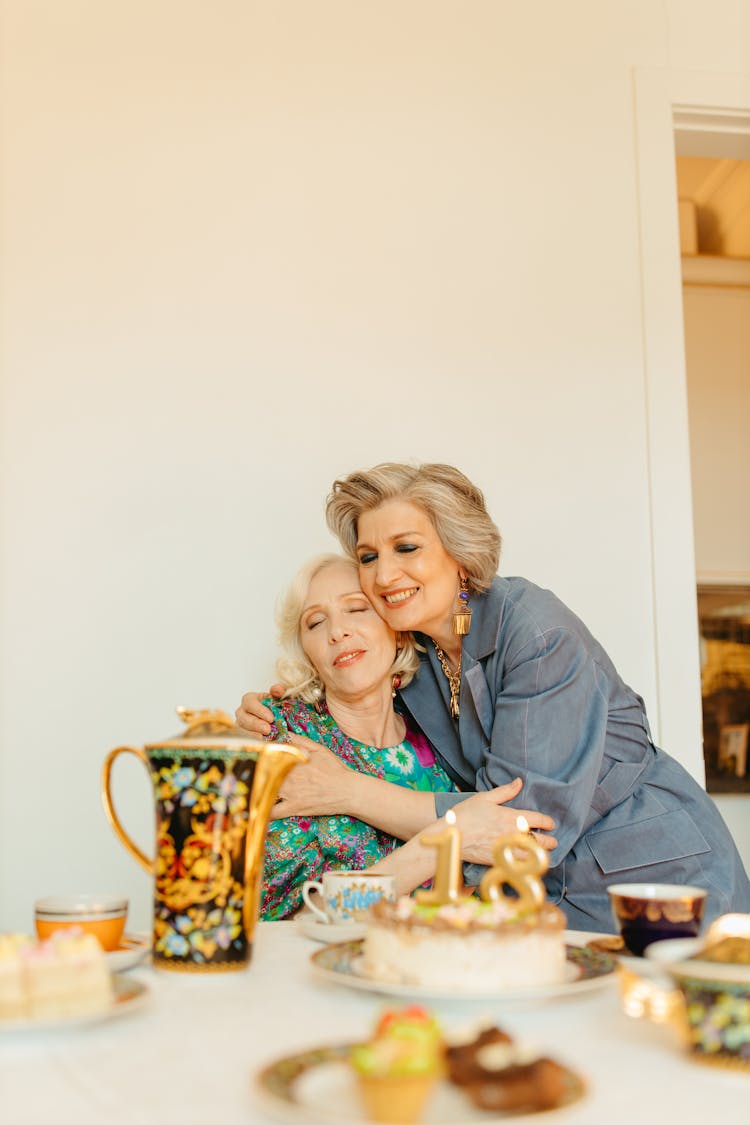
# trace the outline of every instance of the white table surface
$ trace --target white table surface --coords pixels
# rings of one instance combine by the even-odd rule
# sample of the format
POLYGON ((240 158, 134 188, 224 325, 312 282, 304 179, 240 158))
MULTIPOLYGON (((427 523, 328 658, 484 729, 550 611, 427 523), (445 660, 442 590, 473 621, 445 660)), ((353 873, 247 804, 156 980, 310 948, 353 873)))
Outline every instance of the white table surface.
MULTIPOLYGON (((7 1125, 191 1125, 268 1125, 278 1118, 257 1100, 253 1077, 261 1066, 283 1055, 322 1045, 355 1041, 367 1036, 378 1013, 391 1002, 385 997, 316 979, 309 964, 310 954, 323 947, 305 937, 293 921, 258 925, 252 962, 245 972, 215 975, 164 973, 142 965, 130 973, 149 987, 149 1002, 126 1017, 79 1028, 0 1034, 0 1121, 7 1125)), ((750 1074, 716 1069, 691 1062, 682 1052, 672 1029, 626 1018, 621 1009, 615 980, 600 988, 571 997, 503 1008, 502 1002, 435 1002, 431 1006, 445 1026, 462 1025, 477 1014, 488 1014, 517 1039, 530 1041, 580 1073, 589 1085, 585 1098, 570 1107, 525 1120, 560 1125, 691 1125, 695 1122, 746 1125, 750 1122, 750 1074)))

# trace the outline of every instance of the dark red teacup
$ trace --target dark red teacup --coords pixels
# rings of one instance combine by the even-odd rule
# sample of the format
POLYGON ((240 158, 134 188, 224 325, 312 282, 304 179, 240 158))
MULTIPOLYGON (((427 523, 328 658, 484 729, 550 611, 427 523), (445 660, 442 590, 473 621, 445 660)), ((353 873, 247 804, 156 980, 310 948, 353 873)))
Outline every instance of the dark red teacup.
POLYGON ((627 949, 636 956, 643 956, 645 950, 650 944, 664 940, 697 936, 701 926, 707 890, 693 886, 683 886, 675 884, 634 883, 612 885, 608 887, 614 918, 627 949))

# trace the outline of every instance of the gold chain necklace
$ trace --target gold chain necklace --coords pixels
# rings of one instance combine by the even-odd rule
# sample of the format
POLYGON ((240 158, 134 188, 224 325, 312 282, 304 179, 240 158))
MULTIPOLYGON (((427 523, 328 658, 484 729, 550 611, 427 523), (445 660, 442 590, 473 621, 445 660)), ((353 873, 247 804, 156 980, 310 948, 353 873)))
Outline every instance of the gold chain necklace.
POLYGON ((437 657, 449 684, 450 694, 450 712, 453 719, 459 718, 459 702, 461 679, 461 654, 459 654, 458 667, 456 671, 452 670, 445 653, 437 643, 433 641, 437 657))

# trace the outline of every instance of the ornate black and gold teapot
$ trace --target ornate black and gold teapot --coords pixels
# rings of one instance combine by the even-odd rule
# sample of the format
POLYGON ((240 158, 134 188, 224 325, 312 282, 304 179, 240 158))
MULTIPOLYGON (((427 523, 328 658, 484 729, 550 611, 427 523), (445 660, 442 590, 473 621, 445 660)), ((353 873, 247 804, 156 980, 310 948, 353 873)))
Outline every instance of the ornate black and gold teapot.
POLYGON ((257 741, 238 728, 229 716, 220 711, 176 709, 186 726, 184 733, 143 747, 121 746, 108 753, 102 771, 102 797, 109 822, 128 851, 154 878, 153 960, 157 967, 176 970, 213 971, 243 969, 250 959, 253 934, 258 915, 263 867, 264 842, 271 809, 285 775, 296 765, 307 761, 307 755, 292 745, 257 741), (132 753, 144 763, 153 781, 156 816, 156 859, 146 857, 125 831, 114 808, 111 792, 111 769, 118 755, 132 753))

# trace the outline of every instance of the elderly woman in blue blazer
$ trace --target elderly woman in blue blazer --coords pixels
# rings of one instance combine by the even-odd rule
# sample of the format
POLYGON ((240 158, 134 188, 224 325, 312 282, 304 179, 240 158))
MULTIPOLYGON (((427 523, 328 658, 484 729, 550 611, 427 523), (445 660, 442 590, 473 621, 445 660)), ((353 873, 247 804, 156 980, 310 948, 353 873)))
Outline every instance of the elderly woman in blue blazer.
MULTIPOLYGON (((368 779, 334 767, 319 754, 312 771, 293 771, 282 790, 284 813, 334 811, 358 816, 405 839, 472 793, 515 782, 524 804, 554 819, 557 842, 546 879, 548 897, 565 911, 570 928, 611 931, 612 919, 606 886, 613 883, 650 881, 696 885, 707 889, 706 920, 726 911, 750 911, 750 883, 730 835, 712 800, 679 763, 653 744, 643 701, 620 677, 609 657, 584 625, 556 596, 522 578, 497 577, 501 536, 487 512, 481 491, 452 466, 385 464, 336 481, 326 509, 329 526, 358 563, 361 587, 394 632, 412 632, 422 649, 418 675, 400 693, 401 705, 427 736, 461 791, 433 795, 389 792, 401 787, 371 788, 368 779)), ((269 715, 249 693, 237 713, 239 723, 261 732, 269 715)), ((466 869, 467 882, 479 882, 482 867, 466 869)))

